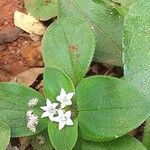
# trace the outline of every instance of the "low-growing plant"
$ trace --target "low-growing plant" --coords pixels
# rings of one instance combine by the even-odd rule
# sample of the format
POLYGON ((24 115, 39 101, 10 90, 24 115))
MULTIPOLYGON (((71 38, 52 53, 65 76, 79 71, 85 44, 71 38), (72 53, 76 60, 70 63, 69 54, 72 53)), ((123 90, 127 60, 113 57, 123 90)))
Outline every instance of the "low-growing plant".
MULTIPOLYGON (((16 83, 0 83, 0 132, 6 131, 1 135, 2 143, 0 140, 0 149, 5 149, 8 144, 11 130, 11 137, 17 137, 30 136, 32 140, 32 145, 39 150, 47 150, 55 148, 57 150, 98 150, 102 149, 115 150, 131 150, 135 149, 140 150, 145 150, 145 147, 137 140, 126 134, 139 126, 150 116, 150 103, 148 94, 143 92, 143 88, 138 80, 143 78, 132 78, 146 63, 146 67, 148 67, 147 58, 140 49, 147 49, 145 46, 150 37, 145 33, 145 27, 147 30, 147 18, 145 18, 143 14, 147 14, 147 9, 143 10, 146 6, 150 4, 148 1, 144 6, 142 2, 137 2, 132 6, 127 15, 125 21, 124 45, 125 49, 124 53, 125 71, 125 78, 121 79, 113 77, 97 75, 97 76, 85 77, 91 62, 93 58, 98 37, 95 38, 95 25, 91 24, 80 17, 61 17, 49 26, 42 40, 42 54, 45 65, 45 69, 43 77, 44 87, 43 93, 42 95, 30 88, 16 83), (142 59, 146 59, 143 63, 142 67, 138 67, 136 63, 138 62, 137 58, 142 58, 135 52, 134 54, 133 50, 137 51, 143 56, 142 59), (143 27, 137 30, 139 24, 143 27), (136 45, 142 42, 140 48, 136 45), (144 28, 142 25, 144 22, 144 28), (133 19, 138 18, 139 20, 133 19)), ((149 82, 146 86, 146 92, 149 88, 149 82)), ((142 85, 145 86, 144 81, 143 80, 142 85)))
POLYGON ((13 137, 33 135, 44 130, 48 127, 48 132, 51 143, 57 149, 64 149, 68 150, 73 148, 75 146, 78 136, 80 136, 84 139, 96 142, 105 142, 119 137, 126 134, 140 125, 148 117, 150 112, 149 105, 150 102, 141 94, 129 84, 120 79, 104 76, 97 76, 89 77, 84 79, 85 74, 87 71, 94 53, 95 42, 92 28, 86 23, 78 19, 64 18, 65 19, 60 19, 48 28, 44 36, 42 45, 43 49, 43 56, 45 64, 44 81, 44 94, 45 98, 35 91, 16 83, 1 83, 0 86, 1 108, 0 113, 1 121, 7 122, 11 129, 11 136, 13 137), (83 35, 79 39, 79 34, 83 35))

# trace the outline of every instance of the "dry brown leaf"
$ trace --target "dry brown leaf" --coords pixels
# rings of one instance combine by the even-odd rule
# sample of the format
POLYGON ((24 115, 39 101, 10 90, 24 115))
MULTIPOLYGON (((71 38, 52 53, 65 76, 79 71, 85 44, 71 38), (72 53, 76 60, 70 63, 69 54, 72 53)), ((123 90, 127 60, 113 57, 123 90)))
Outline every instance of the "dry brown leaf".
POLYGON ((43 68, 32 68, 19 74, 12 79, 11 82, 17 82, 22 84, 26 86, 31 86, 32 84, 40 74, 42 74, 44 70, 43 68))
POLYGON ((20 149, 16 146, 12 146, 10 142, 7 148, 7 150, 18 150, 20 149))
POLYGON ((14 22, 15 26, 19 27, 20 28, 28 33, 32 34, 30 33, 32 33, 42 36, 44 33, 46 29, 46 27, 39 21, 30 15, 27 15, 21 12, 17 11, 15 11, 14 16, 14 22))
POLYGON ((20 141, 21 147, 20 145, 19 150, 25 150, 30 143, 31 142, 31 138, 29 137, 22 137, 21 139, 20 137, 20 141))
POLYGON ((41 51, 41 43, 40 41, 38 42, 26 42, 21 46, 20 51, 21 56, 22 56, 28 65, 28 66, 33 67, 42 67, 43 65, 43 61, 41 51))
POLYGON ((16 40, 20 35, 23 31, 19 28, 15 27, 10 27, 8 28, 3 29, 5 30, 0 31, 0 44, 2 44, 8 42, 12 42, 16 40))

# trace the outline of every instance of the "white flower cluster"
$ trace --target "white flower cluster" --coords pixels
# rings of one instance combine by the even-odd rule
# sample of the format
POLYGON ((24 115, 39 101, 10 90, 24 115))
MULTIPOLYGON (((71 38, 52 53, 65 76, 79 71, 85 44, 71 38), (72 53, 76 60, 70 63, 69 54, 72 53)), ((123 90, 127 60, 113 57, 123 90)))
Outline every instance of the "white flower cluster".
POLYGON ((65 90, 62 88, 59 96, 56 97, 56 99, 59 103, 60 101, 60 107, 58 110, 57 108, 59 104, 57 103, 50 103, 52 102, 48 99, 47 98, 46 105, 47 106, 44 106, 40 107, 40 108, 45 111, 44 112, 41 117, 41 118, 48 117, 52 122, 55 121, 53 122, 58 122, 59 124, 59 130, 60 130, 66 125, 73 125, 73 121, 71 119, 71 111, 69 111, 65 112, 64 108, 69 105, 72 105, 72 101, 71 100, 75 93, 73 92, 67 94, 65 90))
POLYGON ((33 107, 33 106, 37 105, 38 101, 38 99, 37 98, 33 98, 29 100, 28 105, 29 107, 33 107))
MULTIPOLYGON (((29 110, 29 112, 28 110, 26 114, 27 120, 27 128, 31 129, 30 130, 30 131, 35 132, 36 132, 36 128, 38 124, 38 122, 39 120, 37 115, 33 113, 33 110, 29 110)), ((36 104, 37 106, 38 100, 37 98, 33 98, 29 100, 28 105, 30 107, 34 107, 36 104)))
POLYGON ((28 110, 26 114, 27 118, 27 128, 29 128, 32 132, 36 132, 36 127, 37 125, 39 120, 37 115, 33 113, 33 110, 29 110, 29 112, 28 110))

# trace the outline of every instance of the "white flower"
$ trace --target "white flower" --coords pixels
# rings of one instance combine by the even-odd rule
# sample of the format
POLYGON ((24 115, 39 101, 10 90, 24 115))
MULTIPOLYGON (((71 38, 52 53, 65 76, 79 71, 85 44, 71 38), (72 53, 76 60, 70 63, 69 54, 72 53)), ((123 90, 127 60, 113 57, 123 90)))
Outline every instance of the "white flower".
POLYGON ((57 109, 56 108, 58 104, 56 103, 51 103, 51 102, 48 98, 46 104, 48 106, 44 106, 40 107, 41 109, 45 111, 42 115, 41 118, 48 117, 49 117, 49 118, 53 123, 54 117, 54 115, 58 114, 57 113, 57 109))
POLYGON ((38 99, 37 98, 33 98, 29 100, 28 105, 29 107, 33 107, 33 106, 37 105, 38 101, 38 99))
POLYGON ((36 127, 38 123, 39 120, 37 115, 32 113, 34 112, 31 110, 29 110, 29 112, 28 110, 26 114, 27 118, 27 128, 28 128, 33 132, 37 131, 36 130, 36 127))
POLYGON ((73 121, 70 119, 71 115, 71 111, 68 111, 64 113, 64 111, 63 110, 59 110, 58 112, 58 116, 54 118, 54 121, 59 123, 59 130, 60 130, 66 125, 71 126, 69 125, 73 125, 73 121))
POLYGON ((33 124, 38 124, 38 116, 36 114, 32 114, 29 118, 29 122, 31 122, 33 124))
POLYGON ((36 128, 35 125, 30 122, 27 123, 27 128, 31 129, 30 130, 30 131, 35 132, 36 132, 36 128))
POLYGON ((26 115, 28 118, 32 115, 33 111, 34 110, 30 110, 28 111, 27 111, 26 115))
POLYGON ((61 103, 61 108, 63 108, 68 105, 72 105, 72 104, 71 100, 73 96, 75 93, 73 92, 67 94, 65 90, 62 88, 59 96, 55 97, 57 98, 55 99, 61 103))

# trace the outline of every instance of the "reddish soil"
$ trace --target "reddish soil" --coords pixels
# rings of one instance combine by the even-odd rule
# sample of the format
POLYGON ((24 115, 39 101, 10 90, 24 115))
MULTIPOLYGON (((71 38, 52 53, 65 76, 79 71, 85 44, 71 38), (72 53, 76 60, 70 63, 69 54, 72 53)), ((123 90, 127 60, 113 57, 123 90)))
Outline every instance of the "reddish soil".
POLYGON ((8 28, 14 26, 13 21, 13 15, 16 10, 23 11, 24 9, 23 4, 23 0, 2 0, 4 1, 0 1, 0 31, 5 29, 6 27, 8 28))
POLYGON ((35 67, 39 67, 43 66, 43 65, 40 48, 41 42, 39 41, 36 42, 31 40, 30 35, 24 32, 20 29, 14 26, 13 13, 17 10, 24 12, 25 12, 25 9, 23 4, 23 0, 3 0, 5 1, 0 1, 0 81, 8 81, 14 76, 30 68, 35 67))

